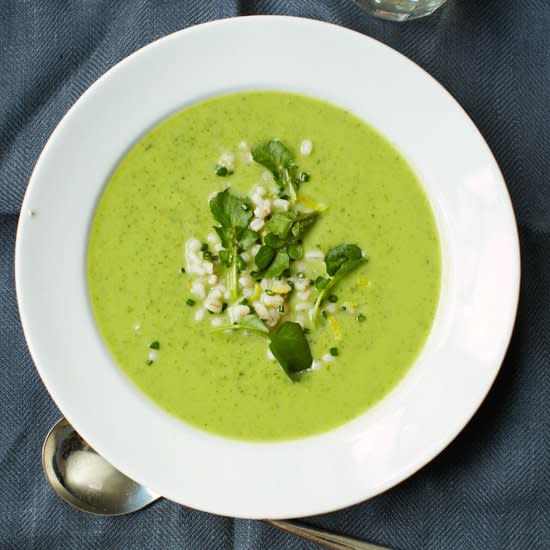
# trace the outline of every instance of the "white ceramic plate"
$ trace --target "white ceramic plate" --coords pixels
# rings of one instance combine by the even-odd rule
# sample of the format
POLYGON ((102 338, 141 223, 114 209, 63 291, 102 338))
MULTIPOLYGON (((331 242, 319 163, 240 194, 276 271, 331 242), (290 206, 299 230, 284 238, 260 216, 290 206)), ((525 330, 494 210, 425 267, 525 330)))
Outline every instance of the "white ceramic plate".
POLYGON ((504 181, 487 146, 470 119, 446 91, 411 61, 376 41, 342 28, 310 20, 281 17, 249 17, 212 22, 170 35, 129 56, 94 83, 65 116, 49 140, 35 168, 23 203, 17 239, 16 280, 21 316, 28 345, 42 379, 62 412, 88 442, 124 473, 170 499, 195 508, 229 516, 281 518, 317 514, 350 505, 376 495, 408 477, 441 451, 467 423, 489 390, 503 358, 515 319, 519 282, 519 248, 514 217, 504 181), (435 211, 443 245, 444 270, 442 294, 432 333, 419 359, 399 386, 378 405, 350 423, 322 435, 290 442, 252 443, 229 440, 194 429, 161 410, 138 391, 113 362, 96 329, 86 294, 85 256, 88 231, 96 202, 111 171, 138 137, 169 114, 203 98, 225 92, 260 88, 295 91, 322 98, 348 109, 378 129, 396 145, 418 173, 435 211))

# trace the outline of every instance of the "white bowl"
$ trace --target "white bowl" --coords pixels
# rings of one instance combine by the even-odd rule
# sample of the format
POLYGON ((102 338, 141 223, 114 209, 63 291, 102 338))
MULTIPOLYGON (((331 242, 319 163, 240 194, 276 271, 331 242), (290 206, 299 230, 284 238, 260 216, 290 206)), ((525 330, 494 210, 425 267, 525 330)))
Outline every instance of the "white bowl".
POLYGON ((50 138, 34 170, 22 207, 16 246, 16 281, 21 317, 29 348, 43 381, 62 412, 87 441, 119 469, 163 496, 191 507, 229 516, 281 518, 316 514, 347 506, 382 492, 414 473, 444 448, 466 424, 485 397, 497 373, 509 341, 517 307, 520 271, 516 226, 506 186, 486 143, 464 111, 438 83, 408 59, 374 40, 342 28, 310 20, 285 17, 248 17, 211 22, 170 35, 136 52, 102 76, 72 107, 50 138), (443 289, 433 329, 423 352, 402 382, 374 408, 341 427, 318 436, 288 442, 256 443, 230 440, 199 431, 169 415, 140 393, 114 363, 97 331, 87 297, 85 259, 88 232, 96 202, 112 170, 140 135, 171 113, 208 96, 234 91, 260 88, 294 91, 322 98, 353 112, 389 138, 415 168, 434 208, 443 246, 443 289))

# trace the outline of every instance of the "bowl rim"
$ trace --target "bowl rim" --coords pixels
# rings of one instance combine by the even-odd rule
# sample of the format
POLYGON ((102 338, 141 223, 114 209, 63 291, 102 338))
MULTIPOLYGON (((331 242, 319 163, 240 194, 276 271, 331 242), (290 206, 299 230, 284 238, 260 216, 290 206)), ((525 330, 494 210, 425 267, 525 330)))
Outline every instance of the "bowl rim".
MULTIPOLYGON (((16 288, 21 321, 29 349, 38 371, 51 396, 73 425, 91 444, 117 467, 138 481, 147 482, 151 489, 181 503, 210 512, 241 517, 265 517, 280 518, 319 514, 351 505, 381 493, 408 477, 432 459, 453 440, 476 412, 492 385, 507 349, 514 325, 519 295, 520 273, 519 242, 510 197, 500 171, 485 141, 469 117, 449 93, 427 73, 400 53, 369 37, 333 24, 288 16, 248 16, 212 21, 178 31, 147 45, 120 61, 94 82, 67 112, 49 138, 33 170, 21 209, 17 232, 15 262, 16 288), (244 460, 250 453, 264 463, 275 447, 286 448, 282 453, 290 457, 297 452, 312 456, 312 446, 319 450, 330 448, 337 441, 347 441, 348 457, 337 458, 354 472, 345 478, 347 491, 337 490, 333 481, 320 490, 315 485, 330 471, 330 464, 324 463, 300 474, 311 477, 308 483, 297 484, 301 490, 308 489, 313 493, 305 499, 291 491, 280 496, 280 485, 265 482, 261 489, 267 494, 260 502, 251 500, 259 494, 251 485, 261 479, 257 472, 248 480, 244 471, 238 472, 237 479, 246 486, 239 504, 221 495, 224 490, 236 489, 240 486, 218 474, 217 483, 227 481, 227 488, 204 484, 206 496, 201 496, 201 485, 198 481, 189 498, 182 489, 189 476, 174 476, 178 490, 170 490, 166 478, 156 483, 152 469, 145 472, 143 463, 130 464, 102 435, 106 419, 98 422, 99 430, 94 429, 94 417, 84 418, 68 395, 69 386, 62 386, 58 374, 50 366, 56 354, 46 357, 45 344, 38 335, 45 323, 44 316, 34 316, 46 302, 31 289, 41 285, 38 277, 29 275, 29 268, 37 265, 33 241, 39 239, 32 226, 42 217, 40 209, 37 217, 28 215, 44 198, 43 188, 47 179, 44 166, 51 158, 58 157, 66 134, 74 131, 75 121, 107 83, 118 78, 131 65, 159 50, 168 50, 179 41, 201 41, 202 34, 227 33, 225 37, 240 34, 258 35, 285 32, 293 37, 299 31, 331 40, 360 44, 374 56, 406 69, 407 75, 422 80, 438 99, 453 112, 454 119, 478 146, 484 159, 485 176, 496 188, 503 227, 507 229, 506 246, 499 249, 499 257, 510 269, 506 283, 505 305, 499 311, 505 318, 500 320, 498 341, 494 344, 488 366, 476 395, 450 427, 411 459, 398 461, 402 465, 384 473, 383 481, 377 483, 360 471, 371 464, 373 448, 361 448, 361 441, 376 433, 377 422, 387 428, 380 416, 382 407, 376 407, 348 424, 320 435, 292 441, 255 443, 230 440, 186 427, 161 411, 154 411, 155 422, 170 424, 170 434, 180 429, 200 453, 215 447, 244 460), (357 449, 359 458, 352 456, 357 449)), ((432 349, 427 345, 408 376, 380 403, 385 403, 403 393, 403 386, 418 384, 416 364, 424 361, 425 351, 432 349)), ((438 198, 426 189, 435 209, 442 240, 449 225, 438 211, 438 198)), ((138 406, 148 410, 152 404, 135 389, 127 389, 138 406)), ((121 372, 109 374, 115 383, 129 384, 121 372)), ((424 185, 426 180, 412 157, 412 165, 424 185)), ((456 267, 451 260, 444 265, 451 276, 456 267)), ((122 422, 115 431, 119 436, 127 425, 122 422)), ((399 453, 395 446, 386 453, 399 453)), ((490 199, 479 196, 480 203, 490 199)), ((379 129, 370 119, 366 122, 379 129)), ((72 380, 72 391, 77 387, 72 380)), ((200 468, 196 461, 192 467, 200 468)))

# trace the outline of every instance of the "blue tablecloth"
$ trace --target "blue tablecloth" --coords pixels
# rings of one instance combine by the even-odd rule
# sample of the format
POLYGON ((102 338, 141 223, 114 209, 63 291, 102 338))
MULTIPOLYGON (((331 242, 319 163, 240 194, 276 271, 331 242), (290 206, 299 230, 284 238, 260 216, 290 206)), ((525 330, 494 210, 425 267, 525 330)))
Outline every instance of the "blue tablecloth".
POLYGON ((19 207, 33 166, 51 131, 82 92, 113 64, 154 39, 196 23, 241 14, 290 14, 338 23, 381 40, 410 57, 446 86, 472 117, 490 145, 505 176, 515 208, 521 237, 523 278, 518 320, 509 352, 493 389, 478 413, 454 443, 420 472, 385 494, 357 506, 307 521, 343 533, 402 549, 550 549, 550 265, 550 3, 546 0, 450 0, 447 7, 430 18, 401 25, 373 19, 348 0, 126 0, 83 0, 68 2, 41 0, 0 0, 0 398, 2 414, 0 421, 0 549, 115 548, 257 549, 314 548, 262 523, 210 516, 163 500, 140 513, 122 518, 97 518, 75 511, 56 497, 43 476, 40 461, 41 443, 50 426, 60 415, 40 381, 27 351, 18 317, 14 287, 13 262, 14 240, 19 207))

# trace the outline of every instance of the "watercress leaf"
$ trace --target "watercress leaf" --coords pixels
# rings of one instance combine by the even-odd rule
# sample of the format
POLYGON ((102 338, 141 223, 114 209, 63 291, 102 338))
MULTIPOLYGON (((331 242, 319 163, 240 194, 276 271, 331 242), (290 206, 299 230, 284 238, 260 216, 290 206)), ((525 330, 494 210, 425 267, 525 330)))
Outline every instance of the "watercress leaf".
POLYGON ((288 269, 290 265, 290 258, 288 253, 284 249, 280 249, 277 253, 274 260, 264 274, 264 277, 280 277, 284 271, 288 269))
POLYGON ((268 232, 273 233, 282 239, 286 239, 287 238, 293 223, 294 219, 294 214, 290 212, 277 212, 271 216, 265 227, 268 232))
POLYGON ((247 227, 243 229, 240 233, 238 237, 240 246, 243 250, 247 250, 255 244, 258 240, 260 236, 259 233, 247 227))
POLYGON ((241 319, 238 323, 234 323, 229 325, 223 325, 214 329, 213 332, 221 332, 243 330, 257 334, 265 338, 270 339, 268 328, 265 325, 256 315, 250 314, 241 319))
POLYGON ((300 215, 293 224, 291 232, 294 238, 298 239, 303 237, 306 232, 315 222, 319 216, 319 212, 311 212, 309 213, 300 215))
POLYGON ((264 239, 264 243, 272 248, 276 249, 280 248, 285 245, 285 240, 280 238, 279 236, 274 233, 269 233, 265 235, 264 239))
POLYGON ((274 176, 279 185, 283 185, 282 180, 285 170, 289 173, 293 171, 295 167, 293 154, 289 150, 279 139, 273 139, 265 143, 254 147, 251 152, 254 161, 262 165, 270 171, 274 176))
POLYGON ((275 256, 275 250, 267 245, 263 245, 259 250, 255 257, 255 262, 258 269, 261 270, 267 268, 272 261, 275 256))
POLYGON ((241 328, 262 332, 268 334, 269 331, 265 324, 255 315, 249 314, 242 318, 238 323, 241 328))
POLYGON ((237 256, 239 236, 242 236, 248 226, 249 221, 253 215, 252 208, 252 201, 247 197, 240 197, 231 193, 228 187, 225 190, 217 194, 209 202, 210 209, 213 216, 220 225, 222 230, 217 230, 218 235, 223 239, 224 247, 231 250, 231 258, 230 262, 225 262, 229 269, 228 278, 228 283, 231 299, 235 300, 238 294, 237 281, 240 257, 237 256))
POLYGON ((222 250, 219 252, 219 256, 222 263, 228 267, 231 265, 232 261, 232 253, 226 250, 222 250))
POLYGON ((251 271, 250 274, 253 278, 254 280, 258 282, 262 280, 264 276, 264 270, 253 270, 255 271, 251 271))
POLYGON ((245 261, 241 256, 237 256, 237 270, 240 272, 246 269, 247 265, 245 261))
POLYGON ((225 190, 217 194, 214 198, 210 200, 209 204, 211 212, 216 221, 224 228, 242 228, 246 227, 253 214, 252 211, 252 203, 248 197, 240 197, 232 194, 227 187, 225 190))
POLYGON ((362 250, 356 245, 352 244, 343 244, 330 249, 325 257, 326 271, 332 277, 328 279, 319 276, 314 283, 319 292, 311 316, 312 321, 315 322, 320 306, 324 298, 332 287, 337 284, 342 277, 366 260, 362 250))
POLYGON ((329 275, 332 276, 341 271, 346 272, 352 269, 360 263, 365 260, 363 253, 360 247, 354 244, 341 244, 329 250, 325 258, 326 270, 329 275))
POLYGON ((303 246, 299 243, 292 243, 287 247, 287 251, 289 256, 292 260, 300 260, 303 256, 303 246))
POLYGON ((329 279, 321 276, 318 276, 315 281, 315 288, 320 291, 324 289, 328 284, 329 283, 329 279))
POLYGON ((312 361, 312 357, 309 345, 302 328, 297 322, 286 321, 279 326, 271 338, 270 350, 289 377, 307 369, 311 366, 312 361))
POLYGON ((224 248, 231 248, 233 241, 233 236, 230 230, 226 228, 219 226, 214 226, 214 229, 218 235, 224 248))

